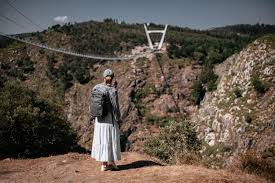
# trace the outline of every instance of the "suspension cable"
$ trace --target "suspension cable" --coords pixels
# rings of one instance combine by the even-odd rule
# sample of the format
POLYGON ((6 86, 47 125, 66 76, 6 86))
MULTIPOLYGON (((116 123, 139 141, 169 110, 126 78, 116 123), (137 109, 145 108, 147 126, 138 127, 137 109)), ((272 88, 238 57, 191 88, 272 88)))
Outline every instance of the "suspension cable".
POLYGON ((79 57, 94 59, 99 60, 110 60, 114 61, 119 60, 127 60, 136 59, 140 57, 144 57, 149 54, 153 52, 152 51, 145 53, 129 55, 113 57, 103 56, 98 55, 84 54, 71 51, 61 48, 56 48, 50 47, 46 45, 38 43, 34 43, 30 41, 25 40, 20 38, 17 38, 13 36, 7 35, 1 32, 0 31, 0 35, 8 38, 11 39, 28 44, 38 47, 56 52, 62 53, 79 57))

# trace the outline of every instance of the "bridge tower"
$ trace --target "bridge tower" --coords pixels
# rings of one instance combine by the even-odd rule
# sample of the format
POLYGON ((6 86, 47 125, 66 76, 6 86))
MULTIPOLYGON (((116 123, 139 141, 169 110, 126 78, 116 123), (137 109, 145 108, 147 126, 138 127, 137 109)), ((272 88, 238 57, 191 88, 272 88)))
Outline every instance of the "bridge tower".
POLYGON ((147 26, 148 25, 144 24, 144 27, 148 42, 150 48, 153 50, 155 49, 156 50, 160 50, 164 41, 165 36, 168 25, 166 23, 164 30, 149 30, 148 31, 147 26), (151 34, 154 33, 162 34, 160 42, 158 43, 156 47, 153 46, 151 38, 150 39, 150 34, 151 34))

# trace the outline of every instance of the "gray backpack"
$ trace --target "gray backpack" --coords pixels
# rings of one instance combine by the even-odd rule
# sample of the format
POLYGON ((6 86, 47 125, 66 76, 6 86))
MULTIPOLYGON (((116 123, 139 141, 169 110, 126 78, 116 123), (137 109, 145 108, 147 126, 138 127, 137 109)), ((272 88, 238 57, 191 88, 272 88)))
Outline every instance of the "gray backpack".
POLYGON ((90 111, 91 119, 94 119, 96 117, 105 117, 108 112, 108 108, 109 96, 104 92, 104 88, 103 88, 99 86, 98 88, 97 86, 93 88, 91 92, 91 96, 90 111))

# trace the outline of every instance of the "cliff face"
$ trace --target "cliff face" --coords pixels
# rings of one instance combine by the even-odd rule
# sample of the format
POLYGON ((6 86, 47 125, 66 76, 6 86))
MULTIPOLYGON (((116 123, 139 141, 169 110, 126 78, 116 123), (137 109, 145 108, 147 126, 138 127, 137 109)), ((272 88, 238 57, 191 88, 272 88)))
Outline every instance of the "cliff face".
POLYGON ((208 156, 217 162, 225 162, 221 166, 228 165, 232 162, 233 158, 227 158, 244 153, 251 148, 263 157, 274 158, 275 146, 275 55, 274 36, 267 36, 261 39, 258 39, 238 54, 233 55, 220 65, 215 68, 216 72, 220 77, 217 90, 211 93, 207 93, 197 113, 193 114, 192 120, 196 123, 200 138, 204 140, 203 154, 208 156), (222 159, 226 161, 218 161, 222 159))
MULTIPOLYGON (((97 84, 103 81, 102 74, 105 69, 110 68, 114 71, 118 85, 119 101, 123 120, 121 128, 122 140, 122 150, 131 150, 140 151, 144 140, 158 133, 158 121, 163 120, 164 124, 166 118, 180 118, 183 113, 190 113, 197 109, 190 100, 192 82, 196 79, 199 71, 199 67, 195 67, 190 61, 184 63, 180 60, 176 61, 169 60, 166 54, 166 50, 164 48, 159 55, 159 59, 153 54, 149 54, 144 58, 140 58, 135 60, 115 62, 110 62, 95 64, 90 70, 93 79, 88 84, 82 85, 77 83, 66 92, 65 97, 65 112, 72 125, 78 132, 80 139, 79 143, 87 149, 91 149, 93 129, 93 124, 89 124, 88 115, 89 117, 89 101, 91 88, 97 84), (181 62, 183 64, 177 64, 181 62)), ((140 48, 136 48, 133 52, 138 52, 144 49, 140 48)))

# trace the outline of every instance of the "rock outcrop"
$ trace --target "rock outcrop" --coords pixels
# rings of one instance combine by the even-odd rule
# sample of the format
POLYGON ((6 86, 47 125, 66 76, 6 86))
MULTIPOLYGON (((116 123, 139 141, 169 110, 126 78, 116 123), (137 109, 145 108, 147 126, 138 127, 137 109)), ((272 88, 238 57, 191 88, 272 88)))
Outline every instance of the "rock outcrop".
POLYGON ((260 156, 269 151, 270 158, 274 158, 275 146, 275 56, 274 37, 268 36, 255 41, 238 54, 231 56, 223 63, 215 68, 220 79, 216 91, 207 94, 202 102, 198 112, 193 115, 192 120, 196 123, 200 138, 204 140, 203 154, 211 156, 215 162, 223 162, 222 166, 230 164, 233 158, 228 158, 244 153, 250 149, 254 149, 260 156), (260 92, 255 89, 255 84, 252 83, 255 78, 259 80, 260 84, 264 87, 264 91, 260 92))

